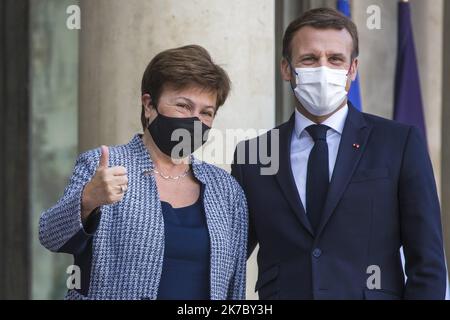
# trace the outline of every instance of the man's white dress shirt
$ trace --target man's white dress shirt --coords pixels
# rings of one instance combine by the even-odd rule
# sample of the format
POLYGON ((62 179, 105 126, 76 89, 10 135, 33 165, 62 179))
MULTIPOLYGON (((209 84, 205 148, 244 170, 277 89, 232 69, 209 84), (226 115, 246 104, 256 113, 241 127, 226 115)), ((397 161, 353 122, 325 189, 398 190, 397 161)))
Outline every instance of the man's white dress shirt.
MULTIPOLYGON (((297 110, 295 110, 295 127, 292 135, 290 151, 291 167, 299 195, 306 213, 307 208, 306 199, 306 185, 308 160, 311 151, 314 145, 314 141, 307 131, 305 130, 308 126, 316 124, 304 116, 297 110)), ((336 161, 341 138, 348 112, 348 106, 346 105, 321 124, 332 128, 327 131, 327 138, 329 162, 329 179, 331 180, 336 161)))

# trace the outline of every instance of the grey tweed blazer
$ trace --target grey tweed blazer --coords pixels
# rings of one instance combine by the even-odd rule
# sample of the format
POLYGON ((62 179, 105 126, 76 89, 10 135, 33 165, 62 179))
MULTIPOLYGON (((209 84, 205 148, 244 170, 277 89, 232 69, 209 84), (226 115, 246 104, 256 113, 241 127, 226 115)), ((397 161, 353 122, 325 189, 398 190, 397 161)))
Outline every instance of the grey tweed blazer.
MULTIPOLYGON (((83 189, 93 176, 99 163, 100 149, 88 151, 79 156, 72 176, 63 196, 53 207, 42 213, 39 228, 39 236, 41 244, 51 251, 73 254, 75 258, 75 264, 81 268, 81 287, 67 291, 66 299, 156 299, 163 265, 164 247, 164 221, 154 176, 145 173, 154 165, 139 135, 135 135, 131 141, 125 145, 110 147, 110 166, 123 166, 127 168, 129 183, 127 192, 121 201, 112 205, 102 206, 89 220, 88 226, 83 226, 81 219, 81 197, 83 189)), ((202 185, 204 206, 211 243, 210 264, 210 296, 212 300, 245 299, 247 228, 248 227, 247 206, 244 194, 238 183, 226 171, 191 157, 193 173, 202 185)))

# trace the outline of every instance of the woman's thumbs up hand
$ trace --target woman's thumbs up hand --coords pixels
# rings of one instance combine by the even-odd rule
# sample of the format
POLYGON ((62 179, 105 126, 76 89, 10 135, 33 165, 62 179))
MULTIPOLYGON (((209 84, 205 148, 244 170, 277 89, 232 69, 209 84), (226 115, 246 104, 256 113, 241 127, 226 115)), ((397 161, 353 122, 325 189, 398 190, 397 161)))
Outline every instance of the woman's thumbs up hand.
POLYGON ((123 199, 128 187, 127 169, 121 166, 109 167, 109 148, 105 146, 101 146, 101 155, 98 168, 97 168, 96 172, 91 180, 85 187, 82 195, 81 208, 81 213, 82 219, 84 222, 95 209, 103 205, 113 204, 123 199))

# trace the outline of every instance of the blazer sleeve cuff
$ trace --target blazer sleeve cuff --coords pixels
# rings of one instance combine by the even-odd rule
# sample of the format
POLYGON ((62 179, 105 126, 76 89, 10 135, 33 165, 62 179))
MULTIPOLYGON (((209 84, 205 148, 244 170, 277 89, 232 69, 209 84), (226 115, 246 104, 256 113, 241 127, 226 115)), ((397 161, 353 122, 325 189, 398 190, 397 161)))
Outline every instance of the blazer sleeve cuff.
POLYGON ((100 222, 100 210, 93 212, 92 216, 86 222, 86 226, 83 225, 81 218, 81 197, 83 188, 65 197, 54 207, 45 212, 42 217, 40 223, 40 239, 42 244, 51 251, 75 254, 84 248, 87 242, 95 232, 100 222))

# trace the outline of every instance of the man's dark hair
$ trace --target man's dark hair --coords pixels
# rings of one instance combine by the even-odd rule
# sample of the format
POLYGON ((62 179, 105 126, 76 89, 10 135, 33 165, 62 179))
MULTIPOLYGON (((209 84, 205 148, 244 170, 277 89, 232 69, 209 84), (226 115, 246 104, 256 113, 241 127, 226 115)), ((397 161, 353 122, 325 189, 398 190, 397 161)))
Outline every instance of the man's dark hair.
POLYGON ((341 13, 331 8, 319 8, 307 11, 303 15, 291 22, 285 32, 283 39, 283 57, 291 60, 292 48, 291 43, 295 33, 303 27, 308 26, 319 29, 332 29, 341 30, 345 28, 351 35, 353 42, 353 50, 351 56, 354 60, 359 54, 359 44, 357 28, 355 24, 347 17, 341 13))

